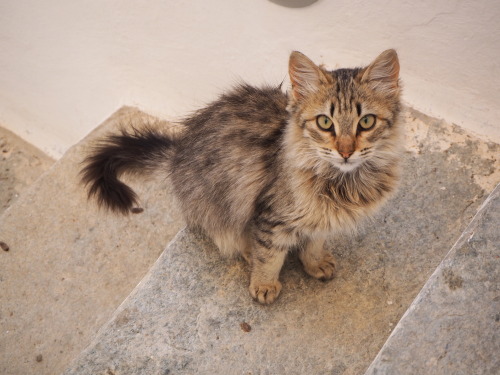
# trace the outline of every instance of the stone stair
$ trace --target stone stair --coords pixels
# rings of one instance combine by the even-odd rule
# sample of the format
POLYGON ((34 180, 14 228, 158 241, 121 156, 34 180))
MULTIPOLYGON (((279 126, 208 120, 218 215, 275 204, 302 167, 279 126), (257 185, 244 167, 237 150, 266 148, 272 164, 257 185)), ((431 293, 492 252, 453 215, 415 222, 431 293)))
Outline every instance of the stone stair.
MULTIPOLYGON (((374 220, 355 237, 336 239, 329 244, 339 260, 340 270, 336 279, 326 284, 307 277, 296 258, 290 256, 282 272, 283 293, 273 306, 260 306, 251 300, 247 292, 248 268, 241 261, 222 259, 212 244, 201 234, 182 229, 158 259, 161 250, 182 226, 166 181, 130 182, 143 199, 143 214, 122 217, 99 211, 86 201, 85 192, 77 183, 79 164, 93 139, 117 128, 117 124, 156 120, 132 108, 123 108, 72 149, 33 185, 0 218, 0 240, 8 243, 11 250, 0 254, 0 373, 5 374, 59 374, 65 369, 64 374, 363 374, 368 367, 372 374, 407 374, 423 372, 400 371, 401 367, 382 367, 376 363, 400 362, 407 357, 387 348, 404 346, 404 339, 391 346, 412 314, 422 297, 412 302, 425 284, 424 292, 438 275, 462 291, 467 289, 472 277, 453 263, 449 273, 438 273, 441 262, 500 178, 500 145, 483 142, 463 132, 460 128, 407 109, 404 114, 408 129, 403 181, 398 193, 374 220)), ((499 347, 498 326, 480 326, 492 341, 481 346, 482 351, 499 347)), ((498 283, 498 257, 483 262, 480 258, 492 254, 478 250, 476 264, 487 264, 498 283)), ((475 299, 488 305, 488 311, 498 310, 498 300, 475 299)), ((448 374, 436 366, 424 373, 448 374)), ((414 331, 412 348, 418 347, 418 336, 414 331)), ((432 361, 428 351, 419 359, 432 361)), ((492 197, 481 212, 496 202, 492 197)), ((439 310, 440 317, 446 320, 446 311, 439 310)), ((458 358, 459 350, 449 357, 458 358)))
MULTIPOLYGON (((59 374, 91 341, 95 334, 148 271, 168 242, 182 228, 182 221, 168 191, 165 181, 158 181, 147 184, 136 181, 133 185, 142 198, 143 213, 124 217, 115 216, 99 210, 86 200, 86 194, 79 182, 78 174, 81 162, 89 150, 94 139, 117 129, 120 122, 129 125, 146 121, 153 123, 157 121, 134 108, 122 108, 77 145, 73 147, 18 198, 0 217, 0 240, 9 245, 9 251, 0 251, 0 373, 4 375, 35 374, 59 374)), ((166 125, 158 122, 158 126, 166 125)))
POLYGON ((364 375, 387 374, 444 374, 465 375, 500 374, 500 185, 498 185, 481 207, 474 219, 430 278, 411 305, 367 371, 364 375))
MULTIPOLYGON (((280 301, 271 307, 258 306, 246 297, 244 266, 223 261, 212 244, 200 234, 184 230, 177 235, 148 274, 116 312, 94 341, 64 374, 69 375, 114 374, 362 374, 376 348, 373 343, 390 330, 390 323, 384 328, 379 321, 394 302, 381 297, 376 302, 371 294, 375 289, 394 289, 389 284, 358 290, 362 297, 350 295, 343 297, 353 286, 360 288, 360 278, 338 280, 337 285, 321 286, 311 281, 300 282, 302 277, 291 265, 285 271, 285 281, 289 289, 280 301)), ((384 374, 498 374, 500 369, 499 291, 500 279, 500 259, 498 249, 500 241, 500 184, 483 205, 473 221, 431 277, 396 327, 365 375, 384 374)))

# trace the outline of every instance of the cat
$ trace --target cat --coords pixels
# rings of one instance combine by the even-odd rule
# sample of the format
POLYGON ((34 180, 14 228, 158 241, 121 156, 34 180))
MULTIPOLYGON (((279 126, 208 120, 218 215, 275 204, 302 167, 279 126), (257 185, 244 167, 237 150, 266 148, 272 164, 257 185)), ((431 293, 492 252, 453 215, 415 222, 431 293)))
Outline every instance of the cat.
POLYGON ((400 101, 399 59, 393 49, 382 52, 370 65, 363 68, 328 70, 316 64, 300 52, 292 52, 289 59, 289 72, 291 87, 286 94, 279 86, 255 87, 242 83, 217 100, 182 121, 183 130, 174 134, 147 126, 109 135, 100 141, 84 161, 82 182, 87 185, 89 198, 96 197, 99 204, 112 210, 126 214, 137 204, 138 198, 132 189, 118 179, 124 173, 139 175, 154 173, 169 175, 176 196, 189 227, 202 229, 226 255, 242 255, 251 265, 249 290, 252 297, 264 305, 275 301, 282 288, 279 275, 286 256, 292 250, 297 252, 306 272, 313 277, 323 280, 333 279, 337 266, 333 255, 323 248, 329 234, 353 232, 363 218, 371 216, 396 188, 399 178, 399 165, 402 152, 399 121, 400 101))

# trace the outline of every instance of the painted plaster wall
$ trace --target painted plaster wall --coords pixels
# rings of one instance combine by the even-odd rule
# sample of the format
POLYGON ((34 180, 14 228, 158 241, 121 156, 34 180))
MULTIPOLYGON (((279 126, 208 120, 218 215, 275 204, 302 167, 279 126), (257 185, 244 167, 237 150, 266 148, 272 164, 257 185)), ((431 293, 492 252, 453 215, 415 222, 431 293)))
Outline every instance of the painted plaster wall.
POLYGON ((424 0, 420 1, 394 0, 361 1, 357 0, 321 0, 306 8, 288 9, 265 0, 151 0, 142 2, 127 0, 44 0, 2 0, 0 4, 0 123, 57 158, 121 105, 136 105, 151 113, 173 119, 179 117, 213 99, 216 94, 241 79, 254 83, 279 83, 286 77, 288 53, 297 49, 330 68, 367 64, 384 49, 395 47, 400 55, 406 102, 428 114, 444 118, 493 141, 500 142, 500 32, 500 2, 496 0, 424 0))

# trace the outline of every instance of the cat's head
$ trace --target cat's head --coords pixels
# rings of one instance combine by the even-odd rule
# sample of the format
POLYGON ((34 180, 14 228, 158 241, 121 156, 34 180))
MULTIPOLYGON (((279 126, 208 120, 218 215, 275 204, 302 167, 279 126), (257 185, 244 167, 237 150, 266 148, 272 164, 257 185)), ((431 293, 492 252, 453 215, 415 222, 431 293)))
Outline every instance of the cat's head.
POLYGON ((399 146, 397 118, 400 110, 400 100, 399 63, 397 53, 393 50, 386 50, 365 68, 343 69, 328 71, 314 63, 300 52, 293 52, 290 57, 289 70, 292 87, 290 92, 288 109, 291 115, 291 131, 292 142, 296 143, 295 152, 302 155, 301 163, 305 167, 318 170, 333 169, 343 173, 349 173, 363 168, 372 169, 390 162, 399 146))

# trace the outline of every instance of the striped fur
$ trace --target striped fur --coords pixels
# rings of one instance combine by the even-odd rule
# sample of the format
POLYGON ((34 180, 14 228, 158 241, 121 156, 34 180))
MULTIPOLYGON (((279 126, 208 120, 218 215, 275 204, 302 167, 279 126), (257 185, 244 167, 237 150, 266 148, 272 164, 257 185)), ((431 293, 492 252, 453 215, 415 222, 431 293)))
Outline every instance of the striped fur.
POLYGON ((240 85, 183 121, 184 132, 175 137, 147 128, 110 136, 97 145, 94 151, 84 162, 83 180, 89 187, 89 196, 95 196, 99 203, 116 211, 127 213, 137 200, 134 192, 118 179, 122 173, 146 174, 158 170, 169 175, 188 225, 203 229, 226 255, 242 254, 252 265, 249 293, 261 303, 272 303, 280 293, 279 273, 287 252, 296 249, 307 273, 321 279, 331 279, 335 271, 335 259, 323 249, 324 240, 332 233, 353 232, 362 219, 371 215, 394 192, 398 179, 398 168, 401 152, 399 116, 400 106, 399 62, 395 51, 387 50, 367 67, 326 71, 298 52, 292 52, 289 67, 292 87, 287 95, 278 87, 256 88, 246 84, 240 85), (376 120, 372 128, 366 130, 358 124, 365 115, 374 115, 376 120), (319 115, 327 116, 332 125, 328 130, 321 129, 316 121, 319 115))

